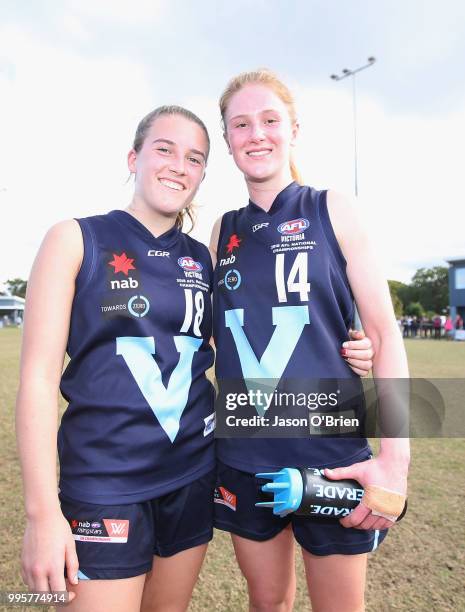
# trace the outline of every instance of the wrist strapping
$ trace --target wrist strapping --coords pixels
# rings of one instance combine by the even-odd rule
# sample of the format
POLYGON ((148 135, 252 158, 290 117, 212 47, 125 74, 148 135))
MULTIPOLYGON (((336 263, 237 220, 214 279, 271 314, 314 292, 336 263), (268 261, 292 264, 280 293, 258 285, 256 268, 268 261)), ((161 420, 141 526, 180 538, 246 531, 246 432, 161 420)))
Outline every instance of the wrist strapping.
POLYGON ((394 491, 375 485, 366 485, 362 501, 364 505, 371 509, 373 515, 381 516, 395 522, 402 513, 404 509, 406 501, 406 496, 394 491))

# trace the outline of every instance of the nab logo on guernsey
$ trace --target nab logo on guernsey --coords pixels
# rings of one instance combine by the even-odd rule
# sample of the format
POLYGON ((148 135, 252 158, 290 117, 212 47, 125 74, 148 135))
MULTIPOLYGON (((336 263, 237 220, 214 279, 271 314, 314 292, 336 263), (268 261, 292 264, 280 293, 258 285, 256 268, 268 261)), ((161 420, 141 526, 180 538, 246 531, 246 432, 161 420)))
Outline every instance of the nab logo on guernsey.
POLYGON ((214 503, 221 504, 226 506, 232 510, 236 512, 237 503, 237 499, 236 495, 232 493, 225 488, 221 486, 215 488, 214 495, 214 503))
POLYGON ((235 249, 239 248, 240 244, 243 240, 236 235, 238 234, 232 234, 229 239, 228 243, 226 246, 226 251, 228 254, 233 253, 234 249, 235 249))
POLYGON ((113 254, 113 260, 107 263, 109 266, 113 267, 113 274, 124 274, 127 278, 111 279, 110 282, 110 286, 111 290, 128 289, 136 289, 139 285, 139 281, 128 275, 130 270, 136 270, 134 263, 134 258, 129 258, 124 251, 121 255, 113 254))
POLYGON ((310 222, 305 218, 299 218, 295 219, 281 223, 277 229, 280 234, 285 235, 294 235, 299 234, 305 231, 310 226, 310 222))

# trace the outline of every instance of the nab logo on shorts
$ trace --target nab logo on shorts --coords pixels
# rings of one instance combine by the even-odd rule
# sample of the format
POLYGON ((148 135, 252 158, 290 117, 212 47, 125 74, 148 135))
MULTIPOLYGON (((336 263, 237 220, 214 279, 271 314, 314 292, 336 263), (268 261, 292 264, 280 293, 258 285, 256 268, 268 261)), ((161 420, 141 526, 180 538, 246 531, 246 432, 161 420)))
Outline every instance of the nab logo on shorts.
POLYGON ((280 234, 287 235, 292 235, 299 234, 305 231, 310 226, 310 222, 305 218, 300 218, 288 221, 287 221, 280 224, 277 229, 280 234))
POLYGON ((103 544, 114 543, 127 543, 129 530, 129 520, 125 519, 105 519, 104 517, 103 522, 92 520, 80 520, 72 519, 70 522, 74 540, 79 541, 105 543, 103 544))
POLYGON ((204 268, 200 262, 196 262, 193 258, 188 256, 178 258, 178 264, 183 270, 188 271, 192 271, 199 272, 204 268))
POLYGON ((221 486, 216 488, 215 487, 214 496, 214 503, 216 503, 224 505, 231 509, 231 510, 236 511, 237 499, 236 495, 232 493, 225 488, 221 486))

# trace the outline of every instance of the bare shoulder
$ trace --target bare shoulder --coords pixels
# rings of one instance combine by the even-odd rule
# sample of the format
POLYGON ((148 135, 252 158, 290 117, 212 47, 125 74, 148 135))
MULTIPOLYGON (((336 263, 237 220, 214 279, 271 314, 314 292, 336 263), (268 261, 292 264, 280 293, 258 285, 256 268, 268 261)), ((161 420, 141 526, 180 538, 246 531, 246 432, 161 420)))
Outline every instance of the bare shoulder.
POLYGON ((67 219, 59 222, 53 225, 48 231, 45 237, 44 241, 51 242, 56 242, 67 243, 71 242, 71 246, 82 244, 82 234, 78 222, 74 219, 67 219))
POLYGON ((340 216, 344 216, 352 214, 356 209, 353 199, 346 195, 334 190, 330 189, 327 192, 327 204, 328 212, 330 216, 331 220, 333 220, 333 217, 338 218, 340 216))
POLYGON ((79 270, 82 262, 84 248, 82 234, 81 230, 77 221, 73 219, 58 222, 51 227, 47 232, 43 240, 35 262, 34 267, 45 265, 49 265, 56 271, 60 268, 65 268, 75 276, 79 270))
POLYGON ((357 206, 353 199, 342 193, 332 190, 328 190, 327 195, 327 205, 328 213, 334 232, 339 243, 342 246, 348 243, 352 240, 360 241, 364 235, 362 218, 357 206))

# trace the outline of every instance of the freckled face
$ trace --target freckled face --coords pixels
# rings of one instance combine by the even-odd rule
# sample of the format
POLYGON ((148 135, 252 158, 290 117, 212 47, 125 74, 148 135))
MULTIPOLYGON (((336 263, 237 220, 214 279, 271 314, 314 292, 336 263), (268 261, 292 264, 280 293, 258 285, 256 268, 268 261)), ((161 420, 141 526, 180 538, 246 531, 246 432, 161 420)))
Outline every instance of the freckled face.
POLYGON ((198 124, 180 115, 163 115, 154 120, 138 153, 131 151, 128 156, 128 164, 130 171, 135 173, 135 195, 150 208, 165 215, 175 215, 189 204, 195 195, 205 174, 205 170, 208 145, 204 131, 198 124))
POLYGON ((251 84, 245 86, 231 97, 225 116, 226 130, 225 137, 236 164, 248 179, 255 181, 263 181, 268 180, 288 170, 290 161, 290 149, 294 142, 297 132, 297 125, 292 125, 287 106, 269 87, 259 84, 251 84))

